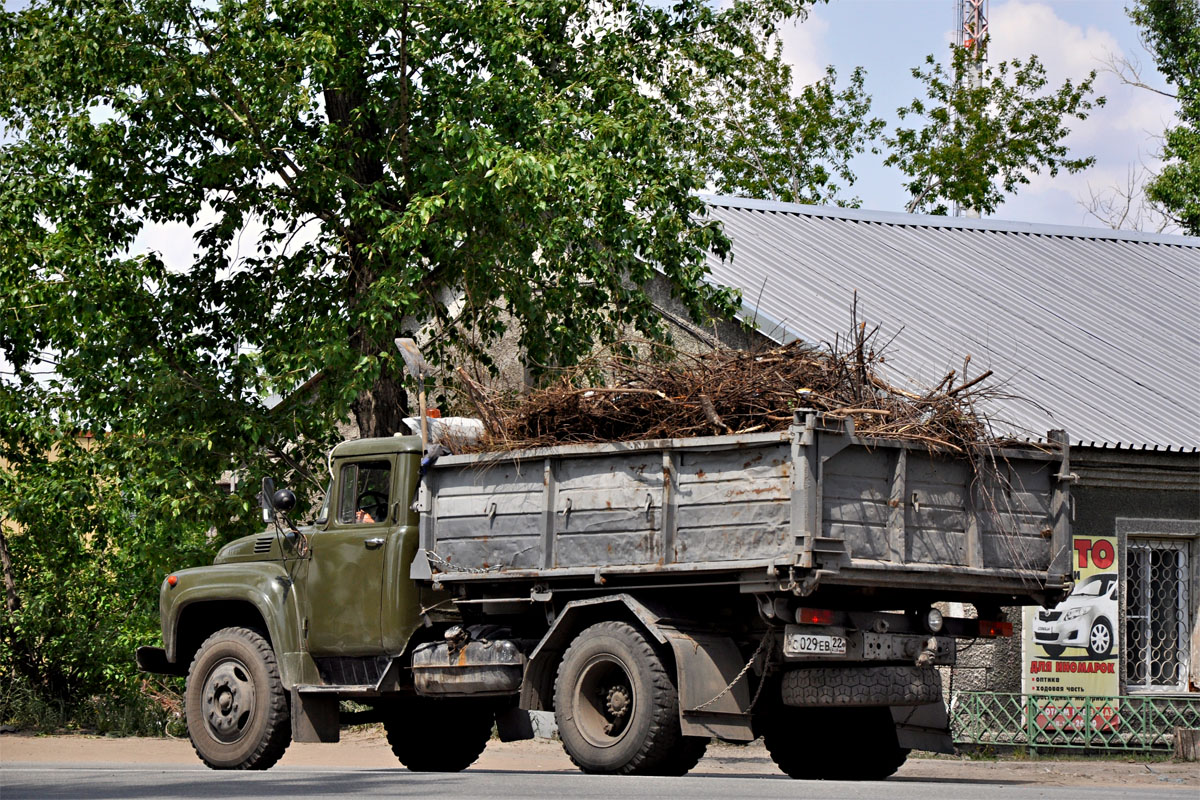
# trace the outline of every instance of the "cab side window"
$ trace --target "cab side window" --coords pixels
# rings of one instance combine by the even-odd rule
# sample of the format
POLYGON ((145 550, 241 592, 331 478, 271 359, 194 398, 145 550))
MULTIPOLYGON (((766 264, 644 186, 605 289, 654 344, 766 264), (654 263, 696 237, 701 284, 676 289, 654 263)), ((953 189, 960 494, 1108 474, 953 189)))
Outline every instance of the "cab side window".
POLYGON ((386 521, 389 507, 390 467, 388 461, 369 461, 344 464, 341 469, 338 522, 342 524, 372 524, 386 521))

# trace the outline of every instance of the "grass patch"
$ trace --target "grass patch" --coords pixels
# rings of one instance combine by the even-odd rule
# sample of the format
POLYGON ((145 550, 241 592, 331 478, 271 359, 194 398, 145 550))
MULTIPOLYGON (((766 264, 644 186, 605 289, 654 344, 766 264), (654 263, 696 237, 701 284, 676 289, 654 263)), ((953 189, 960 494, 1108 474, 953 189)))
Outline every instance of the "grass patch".
POLYGON ((113 736, 186 736, 186 725, 183 718, 181 691, 173 684, 144 681, 139 689, 109 694, 73 698, 51 697, 16 676, 0 683, 0 722, 19 730, 46 734, 79 733, 113 736))

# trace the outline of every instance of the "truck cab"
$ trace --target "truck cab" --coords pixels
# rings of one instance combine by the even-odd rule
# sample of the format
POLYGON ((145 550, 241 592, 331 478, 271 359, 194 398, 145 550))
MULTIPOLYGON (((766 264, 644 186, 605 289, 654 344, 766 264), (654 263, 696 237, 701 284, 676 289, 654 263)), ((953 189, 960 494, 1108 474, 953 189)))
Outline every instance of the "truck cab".
POLYGON ((322 508, 311 525, 295 526, 283 514, 272 514, 272 526, 261 533, 236 540, 222 548, 211 565, 176 571, 164 579, 159 593, 163 648, 141 647, 136 657, 146 671, 189 676, 185 700, 190 734, 202 759, 214 767, 261 765, 283 753, 279 746, 259 747, 271 739, 337 740, 338 698, 355 696, 370 699, 405 691, 403 676, 393 666, 422 624, 421 608, 437 604, 436 592, 409 579, 408 572, 417 548, 418 517, 412 506, 420 474, 421 438, 414 435, 344 441, 330 452, 330 480, 322 508), (257 721, 260 716, 270 722, 272 704, 291 709, 268 731, 257 721))

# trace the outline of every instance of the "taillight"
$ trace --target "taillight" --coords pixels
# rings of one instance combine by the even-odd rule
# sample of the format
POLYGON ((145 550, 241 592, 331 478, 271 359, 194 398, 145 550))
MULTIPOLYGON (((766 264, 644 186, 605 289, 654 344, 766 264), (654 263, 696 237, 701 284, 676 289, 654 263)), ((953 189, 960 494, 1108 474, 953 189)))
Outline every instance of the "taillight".
POLYGON ((825 609, 798 608, 796 612, 796 622, 802 624, 827 625, 833 624, 834 620, 834 611, 825 609))
POLYGON ((979 636, 991 638, 998 637, 1007 637, 1013 635, 1013 624, 1009 622, 982 620, 979 620, 979 636))

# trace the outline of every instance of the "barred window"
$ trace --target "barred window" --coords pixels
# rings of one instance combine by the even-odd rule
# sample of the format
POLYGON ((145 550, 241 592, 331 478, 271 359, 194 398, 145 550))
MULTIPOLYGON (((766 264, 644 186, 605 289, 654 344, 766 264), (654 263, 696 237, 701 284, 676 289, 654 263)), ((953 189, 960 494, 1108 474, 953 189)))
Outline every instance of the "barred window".
POLYGON ((1186 688, 1190 642, 1189 600, 1190 594, 1187 542, 1130 537, 1127 548, 1125 600, 1125 669, 1127 690, 1182 690, 1186 688))

